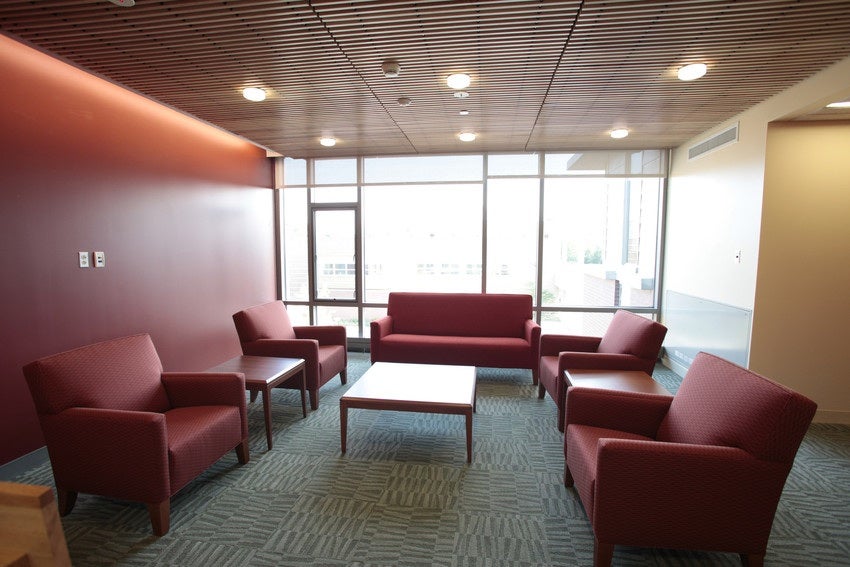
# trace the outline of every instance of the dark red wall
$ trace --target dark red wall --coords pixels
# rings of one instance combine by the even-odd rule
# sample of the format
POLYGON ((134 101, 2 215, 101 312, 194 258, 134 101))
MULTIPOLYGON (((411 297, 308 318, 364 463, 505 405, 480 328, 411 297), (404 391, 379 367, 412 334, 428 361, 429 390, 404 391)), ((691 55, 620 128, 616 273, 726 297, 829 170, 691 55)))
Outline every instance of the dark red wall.
POLYGON ((21 367, 30 360, 88 343, 138 332, 150 333, 167 370, 203 370, 240 352, 230 315, 238 309, 275 298, 274 210, 271 163, 262 149, 0 36, 0 287, 0 465, 44 445, 21 367), (77 251, 105 251, 106 268, 79 269, 77 251))

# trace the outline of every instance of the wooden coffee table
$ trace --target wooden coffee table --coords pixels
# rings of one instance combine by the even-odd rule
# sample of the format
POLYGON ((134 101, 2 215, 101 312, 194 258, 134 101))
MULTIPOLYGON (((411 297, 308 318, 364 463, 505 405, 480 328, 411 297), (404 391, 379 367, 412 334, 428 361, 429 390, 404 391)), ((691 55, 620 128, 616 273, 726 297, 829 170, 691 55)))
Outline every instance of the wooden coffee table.
POLYGON ((252 356, 238 356, 207 370, 207 372, 237 372, 245 374, 245 389, 251 392, 251 402, 255 401, 257 394, 262 391, 267 444, 269 450, 273 445, 271 430, 271 388, 282 386, 290 381, 299 380, 297 384, 300 388, 301 394, 302 414, 306 419, 306 378, 305 363, 304 359, 252 356))
POLYGON ((466 420, 466 436, 467 462, 471 462, 472 448, 472 415, 475 410, 476 394, 476 378, 475 367, 425 364, 391 363, 375 362, 348 390, 340 399, 341 452, 346 453, 348 409, 352 408, 464 415, 466 420))
MULTIPOLYGON (((582 387, 668 395, 672 394, 664 388, 648 374, 642 371, 611 370, 569 369, 564 371, 565 389, 571 387, 582 387)), ((559 429, 563 430, 565 423, 566 402, 559 418, 559 429)))

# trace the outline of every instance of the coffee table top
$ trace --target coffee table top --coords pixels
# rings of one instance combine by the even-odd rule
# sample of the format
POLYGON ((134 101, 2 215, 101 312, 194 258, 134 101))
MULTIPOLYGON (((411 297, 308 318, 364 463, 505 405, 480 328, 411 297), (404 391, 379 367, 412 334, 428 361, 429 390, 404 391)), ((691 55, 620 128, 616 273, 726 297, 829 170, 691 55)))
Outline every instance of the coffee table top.
POLYGON ((474 403, 476 379, 475 367, 469 366, 376 362, 341 397, 345 400, 374 400, 408 402, 418 402, 431 404, 468 406, 474 403))
POLYGON ((575 369, 573 370, 565 370, 564 374, 568 384, 573 386, 647 393, 667 395, 672 395, 648 374, 642 371, 611 370, 575 369))
POLYGON ((246 384, 265 384, 273 382, 283 375, 297 370, 306 363, 301 358, 287 358, 252 356, 243 355, 235 357, 205 371, 208 372, 239 372, 245 375, 246 384))

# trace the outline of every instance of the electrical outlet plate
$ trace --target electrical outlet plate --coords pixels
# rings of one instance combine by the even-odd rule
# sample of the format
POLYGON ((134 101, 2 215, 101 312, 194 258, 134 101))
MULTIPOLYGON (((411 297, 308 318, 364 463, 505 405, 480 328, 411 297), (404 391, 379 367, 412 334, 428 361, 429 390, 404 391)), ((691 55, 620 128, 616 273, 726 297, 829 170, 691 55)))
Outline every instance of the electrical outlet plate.
POLYGON ((79 251, 78 254, 79 268, 86 268, 90 267, 89 257, 89 253, 85 251, 79 251))
POLYGON ((105 253, 101 251, 96 251, 93 253, 94 257, 94 267, 105 267, 105 253))

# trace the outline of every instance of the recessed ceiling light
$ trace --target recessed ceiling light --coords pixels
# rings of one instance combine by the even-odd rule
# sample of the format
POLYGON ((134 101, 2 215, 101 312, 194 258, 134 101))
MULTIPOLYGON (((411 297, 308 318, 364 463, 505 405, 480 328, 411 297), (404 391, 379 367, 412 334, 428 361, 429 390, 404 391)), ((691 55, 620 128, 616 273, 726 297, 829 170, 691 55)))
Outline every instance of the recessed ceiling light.
POLYGON ((243 89, 242 93, 244 98, 251 101, 257 102, 265 100, 266 96, 266 93, 263 89, 254 87, 249 87, 244 89, 243 89))
POLYGON ((456 98, 465 98, 469 97, 469 93, 466 91, 455 91, 452 95, 456 98))
POLYGON ((611 131, 610 133, 610 137, 616 139, 626 138, 629 134, 629 130, 624 128, 619 128, 611 131))
POLYGON ((458 135, 458 139, 461 141, 466 142, 470 142, 475 140, 476 138, 476 134, 471 132, 463 132, 458 135))
POLYGON ((680 80, 685 81, 691 81, 700 78, 706 74, 707 70, 707 66, 703 63, 696 63, 692 64, 686 65, 678 69, 677 75, 680 80))
POLYGON ((458 113, 459 115, 464 116, 471 114, 469 110, 460 110, 458 113))
POLYGON ((469 75, 460 73, 450 75, 446 78, 446 82, 449 87, 456 90, 466 89, 471 83, 471 78, 469 75))
POLYGON ((850 100, 846 101, 842 101, 831 103, 826 106, 829 108, 850 108, 850 100))
POLYGON ((337 141, 335 138, 331 137, 324 137, 320 138, 319 143, 323 146, 328 147, 332 147, 336 145, 337 141))

